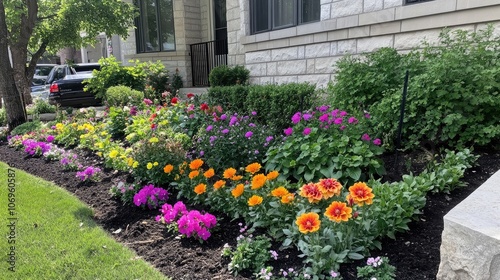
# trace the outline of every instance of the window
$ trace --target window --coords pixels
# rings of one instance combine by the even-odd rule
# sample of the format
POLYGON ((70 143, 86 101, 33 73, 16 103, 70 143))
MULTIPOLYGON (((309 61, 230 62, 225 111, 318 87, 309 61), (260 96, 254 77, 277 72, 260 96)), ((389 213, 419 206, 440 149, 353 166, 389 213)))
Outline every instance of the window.
POLYGON ((173 0, 135 0, 135 5, 138 7, 140 14, 136 19, 136 35, 137 53, 151 52, 170 51, 175 51, 175 36, 174 29, 173 6, 173 0))
POLYGON ((251 0, 250 4, 251 20, 251 30, 252 34, 273 30, 295 26, 301 24, 313 22, 320 20, 320 0, 251 0))
POLYGON ((432 0, 405 0, 405 4, 407 5, 408 4, 414 4, 423 2, 434 1, 432 0))

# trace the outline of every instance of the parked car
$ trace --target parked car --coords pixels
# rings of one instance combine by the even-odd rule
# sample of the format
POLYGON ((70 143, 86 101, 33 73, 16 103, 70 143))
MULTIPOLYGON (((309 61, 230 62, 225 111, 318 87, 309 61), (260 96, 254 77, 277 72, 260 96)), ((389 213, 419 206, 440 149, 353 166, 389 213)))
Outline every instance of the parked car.
POLYGON ((45 86, 47 78, 51 71, 58 64, 37 64, 35 68, 35 72, 32 80, 31 89, 31 93, 32 97, 37 97, 48 98, 48 94, 45 96, 41 96, 43 92, 46 88, 46 86, 45 86))
POLYGON ((98 106, 102 104, 102 101, 96 98, 92 92, 85 91, 83 81, 92 78, 92 70, 100 70, 100 65, 96 63, 83 63, 85 64, 66 65, 62 65, 54 67, 48 77, 46 82, 49 86, 49 103, 53 105, 58 105, 64 107, 73 107, 98 106))

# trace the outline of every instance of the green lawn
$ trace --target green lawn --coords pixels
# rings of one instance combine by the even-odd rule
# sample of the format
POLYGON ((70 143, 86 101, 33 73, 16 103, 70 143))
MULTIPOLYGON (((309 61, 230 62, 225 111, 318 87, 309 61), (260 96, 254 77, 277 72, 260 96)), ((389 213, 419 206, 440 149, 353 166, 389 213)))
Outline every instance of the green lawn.
POLYGON ((5 164, 0 161, 0 237, 0 252, 1 256, 0 269, 0 279, 149 279, 166 279, 163 275, 147 263, 140 259, 129 249, 116 242, 92 220, 92 210, 83 203, 66 191, 48 182, 19 170, 15 170, 15 215, 11 216, 8 208, 9 200, 8 178, 12 178, 14 172, 5 164), (10 217, 17 217, 15 244, 9 244, 10 228, 10 217), (9 271, 10 265, 7 261, 12 251, 16 254, 15 272, 9 271), (13 251, 10 246, 15 246, 13 251))

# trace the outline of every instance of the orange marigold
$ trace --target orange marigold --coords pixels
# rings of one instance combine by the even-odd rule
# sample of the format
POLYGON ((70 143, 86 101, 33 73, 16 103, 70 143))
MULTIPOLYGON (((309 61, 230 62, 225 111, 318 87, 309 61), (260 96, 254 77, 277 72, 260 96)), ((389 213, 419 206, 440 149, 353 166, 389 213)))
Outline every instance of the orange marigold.
POLYGON ((233 168, 229 168, 225 170, 223 174, 223 178, 228 179, 229 179, 236 175, 237 170, 233 168))
POLYGON ((214 176, 215 174, 215 172, 213 168, 208 169, 205 173, 204 171, 204 175, 206 178, 210 178, 214 176))
POLYGON ((372 189, 366 185, 366 183, 361 182, 357 182, 349 188, 349 193, 346 197, 347 201, 351 201, 359 205, 359 206, 363 206, 365 203, 368 205, 372 204, 373 201, 372 201, 375 195, 372 193, 372 189))
POLYGON ((347 222, 352 216, 352 208, 347 206, 346 203, 335 201, 334 200, 327 208, 325 212, 325 216, 329 218, 329 219, 338 223, 342 221, 347 222))
POLYGON ((262 197, 257 195, 253 195, 253 196, 249 198, 248 203, 248 205, 252 207, 258 205, 262 203, 263 199, 262 197))
POLYGON ((322 199, 323 195, 319 188, 316 184, 312 183, 308 183, 310 184, 303 185, 300 190, 300 195, 308 199, 310 203, 316 203, 320 201, 322 199))
POLYGON ((342 185, 336 179, 332 178, 327 178, 329 179, 320 179, 320 180, 317 184, 325 199, 327 199, 336 195, 340 195, 341 189, 342 189, 342 185))
POLYGON ((271 171, 271 172, 267 174, 267 180, 272 180, 276 179, 279 175, 279 172, 277 171, 271 171))
POLYGON ((225 187, 226 181, 222 180, 218 180, 216 183, 215 181, 214 188, 217 190, 223 187, 224 185, 225 187))
POLYGON ((244 185, 242 184, 237 184, 235 188, 231 190, 231 194, 236 198, 242 195, 244 191, 244 185))
POLYGON ((203 164, 204 163, 203 160, 200 159, 196 159, 192 161, 189 165, 190 169, 193 170, 199 169, 203 164))
POLYGON ((277 197, 281 197, 288 194, 289 192, 285 187, 281 186, 271 191, 272 196, 277 197))
POLYGON ((309 213, 305 213, 298 217, 295 222, 298 227, 300 232, 304 234, 315 232, 319 230, 321 223, 318 213, 310 212, 309 213))
POLYGON ((258 163, 251 163, 253 164, 249 164, 245 169, 245 171, 250 173, 253 174, 257 172, 261 169, 261 165, 258 163))
POLYGON ((295 198, 295 194, 293 193, 289 193, 281 197, 281 203, 286 204, 288 204, 292 202, 295 198))
POLYGON ((231 176, 231 180, 236 181, 240 180, 244 177, 240 175, 236 175, 232 177, 231 176))
POLYGON ((206 184, 201 183, 196 186, 195 185, 194 192, 198 195, 200 195, 206 192, 206 184))
POLYGON ((173 171, 174 167, 172 166, 174 165, 168 164, 164 167, 163 171, 164 169, 164 173, 167 173, 168 174, 173 171))
POLYGON ((190 179, 192 179, 198 176, 199 175, 199 171, 197 170, 193 170, 195 171, 191 171, 188 176, 189 176, 190 179))
POLYGON ((267 179, 265 175, 263 174, 257 174, 252 178, 251 187, 252 190, 259 189, 264 186, 267 179))

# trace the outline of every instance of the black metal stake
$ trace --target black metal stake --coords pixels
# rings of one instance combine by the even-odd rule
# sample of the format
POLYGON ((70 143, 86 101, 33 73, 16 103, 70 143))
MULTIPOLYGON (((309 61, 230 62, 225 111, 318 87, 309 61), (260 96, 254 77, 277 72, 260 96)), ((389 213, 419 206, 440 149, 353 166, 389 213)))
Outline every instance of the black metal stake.
POLYGON ((409 71, 407 70, 405 74, 404 85, 401 103, 400 108, 400 116, 397 135, 396 150, 396 157, 395 164, 399 169, 398 152, 401 146, 402 138, 402 128, 403 124, 405 107, 407 94, 409 71))

